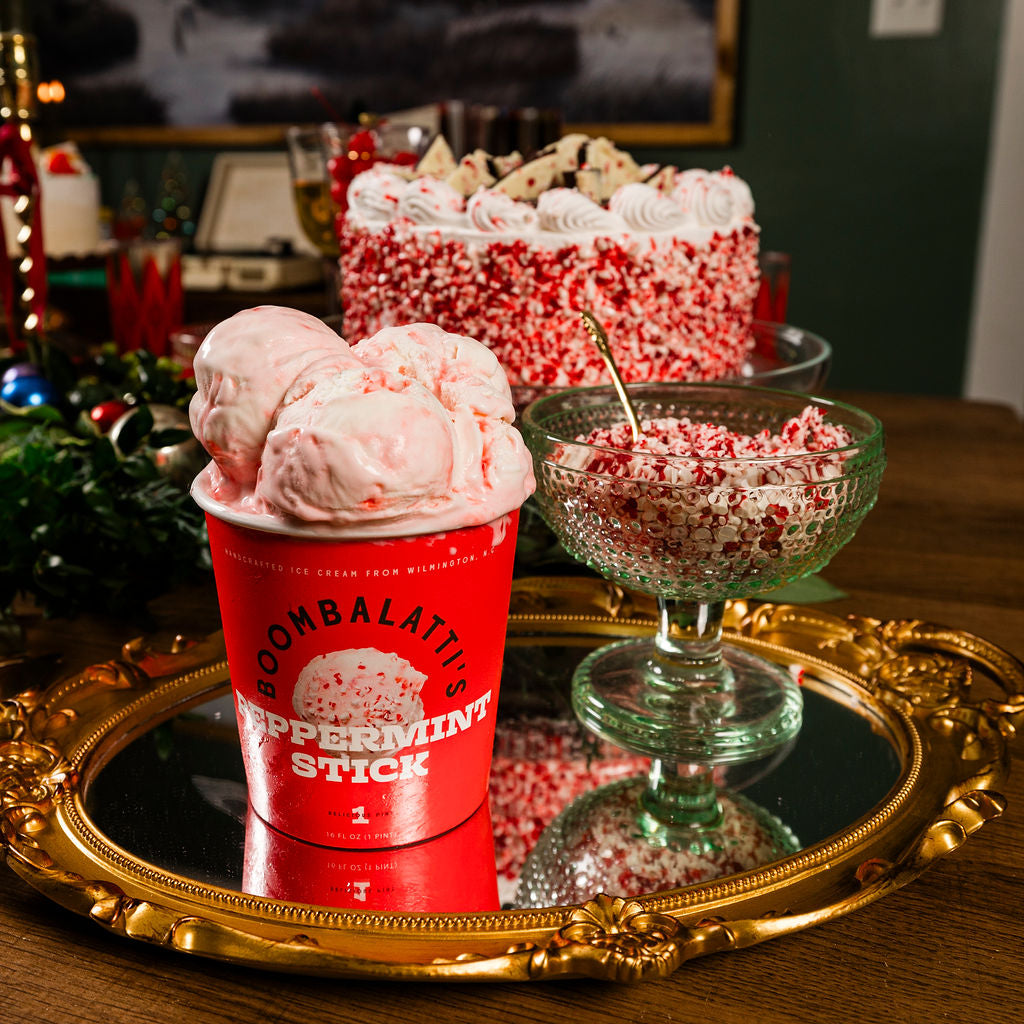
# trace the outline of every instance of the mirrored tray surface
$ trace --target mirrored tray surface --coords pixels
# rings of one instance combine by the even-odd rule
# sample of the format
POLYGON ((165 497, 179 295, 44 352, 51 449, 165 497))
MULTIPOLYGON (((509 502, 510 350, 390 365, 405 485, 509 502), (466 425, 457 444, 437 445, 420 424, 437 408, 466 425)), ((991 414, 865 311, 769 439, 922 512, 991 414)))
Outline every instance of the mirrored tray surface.
MULTIPOLYGON (((349 909, 460 911, 459 892, 409 893, 405 874, 429 871, 432 847, 436 847, 442 875, 455 844, 434 842, 386 852, 340 851, 290 840, 254 819, 248 800, 231 695, 222 687, 206 701, 143 733, 112 758, 86 790, 83 812, 107 839, 136 858, 167 872, 239 892, 349 909), (278 879, 275 887, 254 879, 245 854, 258 844, 262 857, 288 859, 289 878, 278 879)), ((510 647, 506 654, 490 803, 489 843, 476 842, 476 832, 454 848, 464 870, 470 864, 495 876, 501 908, 523 908, 515 890, 520 870, 541 829, 565 804, 567 795, 643 770, 639 759, 593 744, 566 711, 572 665, 597 644, 567 647, 538 640, 510 647)), ((883 715, 869 716, 843 700, 844 693, 826 678, 806 669, 802 674, 806 724, 796 745, 777 763, 748 766, 732 786, 781 819, 806 848, 822 842, 868 815, 900 778, 899 741, 883 715)), ((618 893, 629 897, 643 895, 641 890, 618 893)))

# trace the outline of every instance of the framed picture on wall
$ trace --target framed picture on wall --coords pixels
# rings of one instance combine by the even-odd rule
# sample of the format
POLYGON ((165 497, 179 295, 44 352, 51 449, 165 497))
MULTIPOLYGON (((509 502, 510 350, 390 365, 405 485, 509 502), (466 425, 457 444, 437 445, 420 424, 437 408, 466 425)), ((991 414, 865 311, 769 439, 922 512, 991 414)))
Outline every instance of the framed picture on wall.
POLYGON ((451 105, 474 111, 539 111, 569 129, 608 136, 625 145, 726 144, 732 139, 740 0, 554 0, 493 3, 488 0, 375 0, 363 2, 268 0, 240 5, 236 0, 102 0, 68 5, 57 0, 34 0, 32 29, 39 39, 41 80, 61 82, 60 104, 43 104, 40 117, 51 132, 98 138, 131 130, 135 137, 228 138, 234 131, 251 138, 258 127, 354 118, 357 114, 451 105))
POLYGON ((733 139, 739 28, 739 0, 636 0, 635 4, 627 1, 620 9, 624 16, 621 22, 596 18, 580 41, 580 69, 565 101, 565 117, 572 129, 609 137, 624 145, 682 145, 729 144, 733 139))

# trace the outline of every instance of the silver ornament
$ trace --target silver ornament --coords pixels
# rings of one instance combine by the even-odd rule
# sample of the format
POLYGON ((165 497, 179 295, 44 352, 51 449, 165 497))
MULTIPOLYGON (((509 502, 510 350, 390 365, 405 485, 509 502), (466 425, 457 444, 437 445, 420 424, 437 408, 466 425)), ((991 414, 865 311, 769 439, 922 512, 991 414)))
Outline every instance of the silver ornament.
MULTIPOLYGON (((205 465, 208 457, 196 438, 192 436, 177 444, 150 449, 151 456, 159 472, 183 488, 189 486, 196 475, 205 465)), ((153 431, 180 429, 191 431, 188 415, 176 407, 162 404, 152 404, 148 406, 153 418, 153 431)), ((113 445, 120 450, 119 438, 125 426, 138 411, 137 407, 126 411, 111 427, 108 437, 113 445)))

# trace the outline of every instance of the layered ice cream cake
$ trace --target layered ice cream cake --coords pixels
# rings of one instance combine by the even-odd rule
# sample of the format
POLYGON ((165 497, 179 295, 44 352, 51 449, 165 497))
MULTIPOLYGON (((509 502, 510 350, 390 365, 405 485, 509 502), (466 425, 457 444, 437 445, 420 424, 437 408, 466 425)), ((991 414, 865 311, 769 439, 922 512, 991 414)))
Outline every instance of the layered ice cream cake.
POLYGON ((589 309, 605 327, 625 380, 714 380, 738 376, 752 345, 753 306, 759 283, 759 235, 750 188, 728 167, 718 171, 640 164, 605 138, 568 135, 525 162, 518 153, 498 158, 477 150, 456 161, 443 137, 438 137, 414 169, 379 162, 355 176, 348 185, 346 211, 339 221, 341 296, 347 334, 358 338, 397 323, 428 321, 481 340, 495 352, 513 384, 566 386, 606 381, 604 363, 580 325, 579 311, 589 309))

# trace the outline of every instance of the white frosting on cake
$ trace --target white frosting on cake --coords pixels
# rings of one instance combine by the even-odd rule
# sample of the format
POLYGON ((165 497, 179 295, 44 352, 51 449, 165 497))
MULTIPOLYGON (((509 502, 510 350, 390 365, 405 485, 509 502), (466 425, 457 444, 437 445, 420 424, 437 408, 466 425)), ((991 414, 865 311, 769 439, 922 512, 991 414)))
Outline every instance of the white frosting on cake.
POLYGON ((630 183, 619 188, 610 200, 609 209, 620 217, 631 229, 650 232, 681 229, 689 219, 688 212, 671 198, 644 183, 630 183))
POLYGON ((349 201, 353 208, 359 209, 367 220, 387 221, 396 215, 400 199, 407 182, 380 164, 359 175, 351 184, 348 193, 349 201))
POLYGON ((652 235, 654 242, 678 239, 700 247, 714 236, 753 225, 754 206, 749 186, 730 171, 682 171, 670 196, 647 184, 633 181, 618 188, 606 208, 575 189, 563 187, 543 191, 536 202, 515 200, 494 188, 480 187, 467 201, 446 182, 427 176, 408 181, 387 170, 387 165, 379 165, 356 176, 349 186, 347 217, 352 227, 376 230, 402 216, 421 229, 440 232, 441 237, 466 241, 523 238, 536 245, 552 248, 589 241, 598 236, 621 236, 626 233, 652 235))
POLYGON ((433 226, 443 226, 450 225, 458 227, 466 225, 466 204, 462 195, 446 182, 430 177, 422 177, 407 183, 406 187, 400 193, 397 211, 398 215, 406 217, 418 224, 433 226))
POLYGON ((538 215, 536 209, 530 204, 514 200, 505 194, 492 189, 480 188, 467 202, 466 213, 471 228, 485 235, 504 233, 533 233, 537 227, 538 215))

